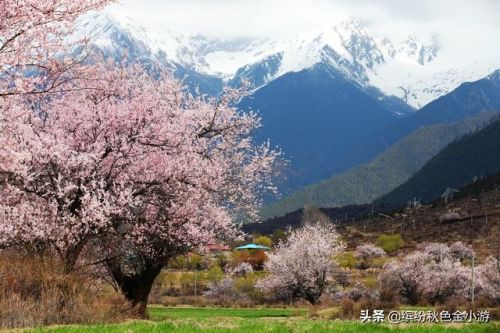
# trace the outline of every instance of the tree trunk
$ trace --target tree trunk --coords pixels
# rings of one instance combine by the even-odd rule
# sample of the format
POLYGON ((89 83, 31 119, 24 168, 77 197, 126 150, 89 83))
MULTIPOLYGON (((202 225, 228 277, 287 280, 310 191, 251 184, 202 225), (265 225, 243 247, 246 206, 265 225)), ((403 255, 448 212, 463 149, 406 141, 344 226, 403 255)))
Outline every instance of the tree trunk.
POLYGON ((157 261, 140 256, 133 259, 119 260, 114 260, 107 262, 108 269, 121 292, 130 303, 134 315, 140 318, 147 318, 147 308, 148 298, 155 279, 161 271, 164 261, 157 261))

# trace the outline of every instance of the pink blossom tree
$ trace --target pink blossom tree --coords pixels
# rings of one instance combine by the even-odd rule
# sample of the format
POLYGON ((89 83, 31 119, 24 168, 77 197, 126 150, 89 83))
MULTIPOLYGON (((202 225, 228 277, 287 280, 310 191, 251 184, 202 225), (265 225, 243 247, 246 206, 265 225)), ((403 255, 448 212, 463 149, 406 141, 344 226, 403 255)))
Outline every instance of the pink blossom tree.
POLYGON ((500 263, 497 258, 493 257, 489 257, 484 264, 478 266, 477 271, 478 283, 481 289, 481 295, 486 298, 491 300, 495 305, 500 305, 500 263))
POLYGON ((0 241, 3 246, 19 244, 48 244, 59 253, 68 270, 73 269, 83 248, 90 242, 100 253, 117 286, 138 310, 138 314, 143 315, 152 283, 168 259, 203 244, 211 243, 222 237, 236 235, 234 221, 248 216, 254 218, 263 193, 277 190, 272 184, 280 153, 270 148, 269 143, 258 145, 253 144, 252 131, 260 125, 260 119, 252 112, 244 113, 231 106, 240 93, 229 89, 221 99, 202 100, 188 95, 177 82, 165 74, 160 80, 153 79, 136 66, 128 69, 102 65, 98 72, 99 89, 69 91, 39 105, 37 113, 18 102, 1 111, 0 140, 3 148, 0 152, 0 168, 2 204, 0 208, 0 241))
POLYGON ((91 10, 99 9, 113 0, 1 0, 0 7, 0 97, 19 94, 36 93, 44 93, 55 90, 59 91, 64 89, 66 83, 81 76, 85 76, 85 71, 79 71, 79 66, 86 57, 89 52, 81 52, 78 57, 70 51, 77 46, 82 46, 88 43, 88 37, 76 38, 67 38, 74 30, 74 21, 81 15, 91 10))
MULTIPOLYGON (((449 298, 455 297, 465 299, 471 299, 472 289, 472 272, 471 267, 464 265, 464 259, 472 258, 473 252, 470 246, 457 242, 450 247, 442 243, 425 243, 418 246, 419 250, 401 259, 386 264, 379 278, 382 286, 396 291, 404 302, 416 305, 422 298, 433 304, 445 302, 449 298)), ((474 287, 474 292, 479 293, 481 286, 478 282, 474 287)))
POLYGON ((327 285, 327 279, 335 268, 333 256, 343 250, 339 237, 332 224, 309 222, 300 228, 292 231, 286 241, 277 245, 273 253, 269 254, 269 260, 265 263, 265 268, 270 275, 258 281, 257 287, 279 298, 286 299, 298 297, 304 298, 312 304, 317 304, 319 299, 327 285))
POLYGON ((386 264, 382 272, 379 277, 380 283, 383 288, 391 289, 397 292, 402 300, 410 304, 417 304, 421 298, 423 291, 421 282, 424 278, 426 273, 425 268, 426 264, 432 259, 426 254, 418 251, 409 255, 402 260, 396 260, 386 264))
POLYGON ((466 260, 471 260, 474 256, 475 255, 473 250, 471 246, 460 241, 458 241, 450 245, 450 253, 452 257, 455 260, 463 261, 466 260))
MULTIPOLYGON (((420 283, 423 292, 422 295, 430 304, 442 303, 451 298, 470 299, 472 285, 471 280, 471 268, 463 266, 458 262, 446 258, 441 261, 431 261, 424 267, 425 273, 420 283)), ((474 292, 478 292, 478 286, 477 285, 474 292)))

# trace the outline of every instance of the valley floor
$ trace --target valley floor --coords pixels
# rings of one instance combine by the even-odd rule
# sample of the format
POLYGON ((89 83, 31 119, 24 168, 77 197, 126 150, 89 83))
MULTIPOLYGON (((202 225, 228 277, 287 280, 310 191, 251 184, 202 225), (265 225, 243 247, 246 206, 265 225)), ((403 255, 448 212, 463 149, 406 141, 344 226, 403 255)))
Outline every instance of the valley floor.
POLYGON ((133 333, 150 332, 166 332, 193 333, 204 332, 221 333, 225 332, 244 333, 261 332, 284 333, 299 333, 304 332, 313 333, 334 332, 345 333, 349 332, 364 333, 395 332, 422 333, 420 332, 445 333, 496 333, 500 332, 500 322, 495 322, 484 324, 450 324, 446 325, 434 324, 426 324, 396 325, 364 323, 358 320, 329 320, 322 318, 321 312, 326 310, 320 310, 316 319, 308 318, 306 309, 263 308, 259 309, 247 308, 243 309, 229 308, 171 308, 160 306, 152 306, 149 311, 151 320, 137 320, 116 324, 64 326, 51 326, 25 330, 20 332, 49 332, 53 333, 66 332, 91 332, 102 333, 125 332, 133 333))

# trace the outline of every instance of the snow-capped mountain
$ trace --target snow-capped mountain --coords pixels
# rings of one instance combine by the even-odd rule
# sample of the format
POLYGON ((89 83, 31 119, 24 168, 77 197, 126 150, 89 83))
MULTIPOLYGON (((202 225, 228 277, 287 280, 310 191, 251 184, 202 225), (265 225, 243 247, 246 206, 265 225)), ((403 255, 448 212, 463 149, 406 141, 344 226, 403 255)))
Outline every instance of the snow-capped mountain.
POLYGON ((94 44, 105 56, 141 62, 153 70, 159 66, 167 67, 190 88, 204 94, 215 96, 221 92, 224 85, 239 86, 244 79, 254 88, 249 97, 242 99, 238 107, 258 111, 264 124, 254 138, 259 141, 270 139, 271 143, 280 147, 291 162, 286 181, 279 189, 285 194, 369 160, 420 125, 419 119, 429 117, 426 125, 439 122, 424 106, 455 89, 463 83, 479 79, 497 69, 483 62, 469 64, 457 54, 458 61, 450 61, 449 51, 440 45, 438 36, 423 37, 413 34, 399 40, 394 40, 371 33, 365 25, 354 19, 326 26, 285 39, 225 39, 196 35, 180 34, 166 27, 149 24, 143 25, 115 14, 102 12, 84 17, 78 24, 77 36, 90 36, 94 44))
POLYGON ((184 74, 190 72, 237 85, 243 79, 247 79, 257 89, 290 72, 296 72, 309 68, 319 63, 327 64, 364 88, 376 87, 386 96, 395 96, 400 98, 412 107, 417 109, 452 90, 465 81, 473 81, 485 76, 497 68, 483 64, 470 64, 459 68, 453 67, 444 59, 440 59, 440 48, 437 36, 420 38, 413 34, 400 41, 394 41, 382 36, 371 34, 365 25, 355 19, 350 19, 338 24, 324 27, 282 40, 258 39, 224 39, 212 38, 199 35, 185 35, 177 33, 163 26, 153 25, 142 26, 130 19, 107 13, 100 13, 86 16, 80 23, 80 32, 92 36, 98 46, 110 52, 122 50, 126 47, 128 53, 132 52, 135 59, 148 59, 165 63, 184 74), (131 51, 131 40, 134 45, 131 51))

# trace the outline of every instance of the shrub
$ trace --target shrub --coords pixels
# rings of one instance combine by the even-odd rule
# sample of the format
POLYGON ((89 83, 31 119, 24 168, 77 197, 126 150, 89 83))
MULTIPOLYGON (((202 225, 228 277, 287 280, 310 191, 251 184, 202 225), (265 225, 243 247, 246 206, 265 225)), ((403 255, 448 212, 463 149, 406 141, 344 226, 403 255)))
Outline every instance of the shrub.
POLYGON ((500 305, 500 263, 497 258, 489 257, 484 264, 480 265, 477 269, 477 273, 479 284, 481 288, 481 295, 485 298, 489 299, 492 303, 496 305, 500 305))
POLYGON ((229 260, 226 254, 224 253, 220 253, 215 256, 216 263, 215 261, 216 266, 217 265, 224 271, 228 265, 229 264, 229 260))
POLYGON ((336 260, 340 267, 347 268, 355 268, 357 264, 357 262, 353 252, 345 252, 341 253, 336 256, 336 260))
POLYGON ((271 237, 272 240, 274 244, 277 244, 281 242, 286 240, 286 234, 283 230, 279 229, 275 229, 271 237))
MULTIPOLYGON (((446 244, 430 243, 419 247, 421 251, 416 251, 402 259, 391 262, 385 265, 383 271, 379 277, 382 288, 391 289, 397 292, 402 301, 415 305, 424 302, 432 304, 442 304, 452 299, 471 299, 471 268, 463 265, 462 255, 453 255, 451 250, 446 244)), ((474 291, 477 296, 481 296, 482 290, 485 295, 494 295, 498 287, 494 286, 488 292, 484 293, 485 288, 492 283, 485 283, 482 273, 486 268, 486 264, 477 267, 477 278, 474 291)))
POLYGON ((114 294, 106 295, 102 293, 101 284, 92 279, 89 274, 65 273, 61 267, 61 263, 48 257, 40 258, 24 257, 10 253, 2 252, 0 258, 0 328, 23 327, 54 324, 93 323, 120 321, 130 315, 129 310, 130 306, 121 296, 114 294))
POLYGON ((372 259, 379 257, 385 256, 386 252, 381 248, 369 243, 368 244, 364 244, 357 247, 354 253, 355 258, 358 260, 358 264, 359 268, 364 269, 371 267, 371 263, 372 259))
POLYGON ((334 299, 337 300, 349 299, 354 301, 358 301, 363 298, 377 299, 378 295, 373 288, 368 288, 361 283, 357 283, 352 287, 345 290, 336 292, 334 295, 334 299))
POLYGON ((395 252, 401 248, 404 244, 404 242, 400 234, 396 234, 392 235, 380 234, 382 235, 379 235, 376 241, 376 245, 382 248, 386 253, 391 254, 395 252))
POLYGON ((360 315, 359 314, 356 308, 356 304, 354 300, 347 298, 345 298, 340 301, 341 313, 342 317, 345 318, 353 318, 360 315))
POLYGON ((259 271, 263 269, 264 265, 268 258, 266 254, 263 250, 237 250, 232 252, 232 266, 235 267, 242 263, 249 263, 253 269, 259 271))
POLYGON ((261 290, 256 288, 255 285, 258 279, 258 275, 254 273, 250 273, 243 277, 237 277, 233 279, 234 284, 234 288, 237 293, 243 294, 247 296, 249 300, 255 303, 261 303, 265 301, 265 294, 261 290))
POLYGON ((350 286, 351 282, 348 272, 344 271, 346 270, 338 269, 333 275, 335 284, 344 287, 350 286))
POLYGON ((253 239, 254 243, 269 247, 273 246, 272 245, 272 239, 266 236, 258 236, 253 239))
POLYGON ((203 295, 215 303, 219 305, 229 305, 239 301, 245 301, 249 298, 237 291, 234 286, 234 281, 230 277, 226 277, 220 281, 216 282, 212 282, 208 284, 207 290, 203 295))
POLYGON ((243 262, 229 271, 229 274, 236 276, 241 276, 245 277, 249 274, 253 272, 253 270, 252 266, 248 263, 243 262))
POLYGON ((224 277, 224 273, 222 269, 219 265, 215 264, 207 271, 206 275, 206 279, 210 282, 216 282, 221 281, 224 277))

